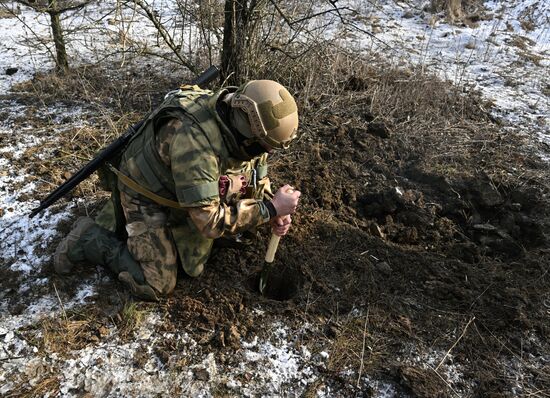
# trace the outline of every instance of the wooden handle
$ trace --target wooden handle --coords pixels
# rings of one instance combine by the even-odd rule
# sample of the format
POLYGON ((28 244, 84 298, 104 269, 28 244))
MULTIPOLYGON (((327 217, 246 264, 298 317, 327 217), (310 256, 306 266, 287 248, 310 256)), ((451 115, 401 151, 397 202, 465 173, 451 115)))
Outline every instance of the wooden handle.
MULTIPOLYGON (((281 237, 273 233, 270 240, 266 254, 265 258, 265 262, 270 263, 274 261, 275 254, 277 250, 279 242, 281 238, 281 237)), ((290 188, 285 191, 290 194, 294 192, 294 188, 290 188)))
POLYGON ((272 234, 268 247, 265 258, 265 262, 270 263, 274 261, 275 254, 277 250, 279 242, 281 237, 277 235, 273 234, 272 234))

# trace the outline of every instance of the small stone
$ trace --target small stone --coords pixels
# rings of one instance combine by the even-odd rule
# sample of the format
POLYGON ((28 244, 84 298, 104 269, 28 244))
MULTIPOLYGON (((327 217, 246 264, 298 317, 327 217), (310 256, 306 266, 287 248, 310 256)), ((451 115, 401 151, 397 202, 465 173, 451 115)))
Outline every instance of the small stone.
POLYGON ((376 264, 376 267, 378 271, 385 275, 388 275, 392 273, 392 269, 388 263, 386 262, 380 262, 376 264))
POLYGON ((194 370, 194 375, 195 379, 202 381, 209 381, 210 377, 210 375, 207 370, 203 368, 199 368, 194 370))

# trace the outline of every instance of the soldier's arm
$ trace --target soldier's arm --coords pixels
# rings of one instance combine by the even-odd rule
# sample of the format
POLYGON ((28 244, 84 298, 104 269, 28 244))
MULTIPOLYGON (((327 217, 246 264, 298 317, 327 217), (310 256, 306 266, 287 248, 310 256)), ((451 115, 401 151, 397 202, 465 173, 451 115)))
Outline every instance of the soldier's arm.
POLYGON ((225 233, 235 234, 259 225, 272 219, 278 221, 275 227, 275 232, 280 235, 284 235, 288 230, 291 220, 289 215, 295 212, 301 194, 299 191, 291 189, 290 185, 285 185, 278 190, 271 201, 264 201, 253 199, 245 199, 238 201, 236 205, 231 206, 216 201, 207 206, 190 209, 189 214, 194 223, 204 236, 211 238, 216 238, 221 236, 225 233))
POLYGON ((188 212, 193 222, 203 236, 214 239, 222 236, 225 234, 236 234, 245 231, 269 221, 270 215, 267 205, 263 201, 252 199, 244 199, 239 201, 234 205, 230 206, 219 201, 214 201, 210 205, 188 209, 188 212))
POLYGON ((210 238, 216 238, 226 234, 235 234, 249 229, 269 221, 270 217, 270 206, 262 200, 252 199, 244 199, 239 201, 234 205, 228 205, 222 202, 219 195, 219 168, 218 159, 207 138, 204 134, 192 126, 181 126, 189 130, 182 134, 177 134, 172 141, 170 149, 170 161, 173 178, 175 183, 178 202, 187 209, 191 219, 203 236, 210 238))

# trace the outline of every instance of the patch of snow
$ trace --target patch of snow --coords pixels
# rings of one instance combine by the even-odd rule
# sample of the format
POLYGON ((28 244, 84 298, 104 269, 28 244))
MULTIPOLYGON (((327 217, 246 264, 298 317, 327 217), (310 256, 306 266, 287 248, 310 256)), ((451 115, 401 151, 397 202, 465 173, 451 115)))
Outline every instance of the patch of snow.
POLYGON ((462 364, 456 362, 452 354, 445 351, 433 349, 424 349, 415 345, 410 345, 403 353, 402 357, 397 359, 406 364, 419 367, 437 373, 454 391, 462 395, 468 396, 472 394, 474 387, 474 381, 465 379, 462 364))
MULTIPOLYGON (((18 17, 8 18, 0 18, 0 32, 10 33, 7 36, 3 34, 0 43, 0 51, 3 55, 0 58, 0 92, 6 92, 15 84, 30 80, 37 71, 43 71, 53 67, 53 63, 47 54, 41 51, 37 52, 25 44, 35 39, 35 36, 49 36, 48 24, 49 16, 46 14, 40 14, 28 9, 24 8, 18 17), (6 72, 8 68, 17 68, 17 72, 9 76, 6 72)), ((6 3, 6 7, 12 7, 18 13, 16 3, 6 3)))
MULTIPOLYGON (((305 346, 296 346, 286 336, 291 335, 296 335, 295 331, 290 334, 288 328, 279 324, 275 323, 272 335, 273 341, 267 341, 259 342, 257 336, 250 342, 242 341, 244 362, 239 365, 239 373, 245 373, 250 366, 250 363, 255 363, 254 367, 247 372, 252 374, 254 385, 262 385, 268 391, 277 394, 284 392, 284 386, 289 383, 293 384, 295 389, 301 388, 313 382, 317 377, 312 367, 308 364, 311 358, 311 354, 305 346)), ((244 383, 242 391, 247 396, 254 396, 254 387, 244 383)))
POLYGON ((96 291, 95 287, 90 285, 85 284, 81 284, 83 285, 80 285, 79 289, 73 300, 74 301, 69 304, 70 307, 79 305, 84 304, 88 301, 88 299, 95 296, 96 295, 96 291))
MULTIPOLYGON (((10 268, 13 271, 18 271, 27 274, 41 270, 42 266, 50 260, 50 255, 44 254, 37 254, 37 248, 46 249, 51 243, 53 238, 57 236, 56 227, 60 221, 68 218, 68 214, 64 212, 53 214, 48 210, 34 219, 30 220, 25 213, 22 214, 21 210, 29 208, 22 203, 17 201, 16 210, 9 212, 7 216, 3 218, 1 224, 9 226, 0 233, 0 249, 5 255, 4 261, 12 261, 10 268)), ((30 183, 27 189, 31 191, 34 184, 30 183)))

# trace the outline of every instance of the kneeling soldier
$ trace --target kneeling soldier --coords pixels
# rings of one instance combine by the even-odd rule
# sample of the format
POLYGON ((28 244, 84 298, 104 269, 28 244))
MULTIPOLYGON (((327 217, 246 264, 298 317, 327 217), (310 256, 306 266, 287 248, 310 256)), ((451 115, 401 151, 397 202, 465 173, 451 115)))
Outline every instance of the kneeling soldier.
POLYGON ((268 80, 254 80, 240 87, 229 87, 214 93, 190 85, 168 94, 164 102, 150 116, 122 153, 118 168, 110 168, 116 177, 112 198, 94 221, 86 216, 78 219, 69 234, 59 245, 54 256, 55 270, 61 274, 68 274, 76 263, 84 262, 106 266, 117 274, 120 281, 127 285, 133 294, 143 299, 154 300, 173 291, 176 284, 178 257, 186 273, 194 277, 200 275, 209 256, 214 239, 226 236, 236 236, 269 221, 277 235, 286 235, 291 223, 291 215, 297 208, 300 192, 285 185, 272 195, 267 174, 267 156, 270 151, 286 148, 296 136, 298 124, 297 106, 291 94, 281 84, 268 80), (117 238, 115 216, 117 207, 123 211, 126 242, 117 238))

